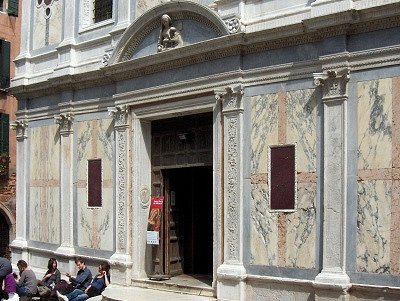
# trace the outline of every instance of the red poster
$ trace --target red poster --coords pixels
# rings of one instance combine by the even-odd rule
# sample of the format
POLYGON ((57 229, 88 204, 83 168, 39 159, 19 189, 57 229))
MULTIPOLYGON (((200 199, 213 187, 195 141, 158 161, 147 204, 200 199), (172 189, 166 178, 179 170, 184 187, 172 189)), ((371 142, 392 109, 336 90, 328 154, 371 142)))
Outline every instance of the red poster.
POLYGON ((159 196, 157 197, 152 197, 151 200, 150 210, 147 229, 149 231, 155 231, 159 232, 160 230, 161 225, 162 209, 164 198, 164 196, 159 196))

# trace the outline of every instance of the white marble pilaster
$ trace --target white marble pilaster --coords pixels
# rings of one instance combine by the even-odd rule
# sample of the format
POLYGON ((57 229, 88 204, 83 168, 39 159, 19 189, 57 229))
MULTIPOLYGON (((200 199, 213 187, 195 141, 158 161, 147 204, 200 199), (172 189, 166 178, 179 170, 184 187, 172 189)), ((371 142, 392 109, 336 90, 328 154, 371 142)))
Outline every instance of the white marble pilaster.
POLYGON ((128 226, 130 223, 130 212, 128 204, 128 195, 129 189, 128 185, 129 181, 128 177, 129 163, 128 157, 129 151, 128 131, 129 125, 128 120, 129 110, 127 105, 108 108, 110 116, 114 117, 115 143, 115 166, 116 170, 115 177, 115 195, 116 205, 115 209, 116 231, 115 235, 116 239, 116 249, 114 254, 112 255, 111 260, 124 263, 125 264, 131 264, 130 247, 130 235, 128 232, 128 226))
POLYGON ((74 64, 76 51, 74 47, 76 43, 75 39, 76 23, 77 25, 76 19, 78 16, 76 12, 77 1, 65 1, 64 4, 65 8, 64 8, 62 33, 63 39, 57 47, 58 55, 58 65, 55 69, 55 74, 58 76, 67 75, 72 73, 72 69, 74 64))
POLYGON ((14 247, 24 250, 27 246, 28 233, 27 232, 27 218, 28 210, 27 206, 28 198, 28 168, 27 170, 29 159, 28 161, 27 131, 28 123, 24 120, 17 120, 11 124, 11 127, 16 130, 17 148, 16 160, 20 163, 16 165, 16 173, 17 177, 16 184, 16 236, 11 245, 12 249, 14 247))
POLYGON ((62 113, 54 117, 57 124, 59 124, 60 142, 60 159, 60 199, 61 217, 60 222, 62 222, 61 240, 61 244, 56 252, 61 254, 70 255, 75 254, 73 238, 73 209, 74 211, 73 202, 73 169, 70 167, 73 166, 73 122, 74 118, 72 113, 68 112, 69 113, 62 113))
MULTIPOLYGON (((315 277, 316 285, 320 284, 321 286, 330 285, 345 292, 350 285, 350 280, 346 272, 346 204, 346 179, 347 157, 346 135, 347 113, 346 108, 347 102, 347 84, 349 77, 349 70, 344 70, 340 72, 332 71, 327 71, 323 73, 314 74, 315 84, 322 87, 322 98, 324 114, 324 120, 323 131, 324 135, 323 154, 323 175, 323 186, 324 190, 323 201, 324 210, 322 243, 323 247, 322 271, 315 277)), ((325 300, 322 294, 318 300, 325 300)))
POLYGON ((218 300, 244 300, 245 296, 245 283, 246 273, 243 263, 243 173, 243 109, 242 105, 243 87, 238 86, 234 88, 228 87, 221 91, 215 91, 216 97, 222 104, 222 113, 224 132, 223 131, 224 154, 224 169, 223 173, 224 215, 224 258, 223 263, 217 270, 218 300))
POLYGON ((147 225, 147 221, 149 209, 151 201, 151 121, 142 121, 132 114, 133 129, 132 154, 132 175, 133 197, 133 202, 132 206, 135 217, 133 221, 133 234, 134 242, 132 246, 133 265, 132 272, 132 276, 137 279, 146 277, 146 258, 145 258, 147 242, 146 243, 147 225))
POLYGON ((135 0, 118 0, 113 12, 116 16, 116 25, 113 30, 114 31, 118 31, 118 30, 127 28, 132 22, 134 19, 134 17, 136 2, 135 0))

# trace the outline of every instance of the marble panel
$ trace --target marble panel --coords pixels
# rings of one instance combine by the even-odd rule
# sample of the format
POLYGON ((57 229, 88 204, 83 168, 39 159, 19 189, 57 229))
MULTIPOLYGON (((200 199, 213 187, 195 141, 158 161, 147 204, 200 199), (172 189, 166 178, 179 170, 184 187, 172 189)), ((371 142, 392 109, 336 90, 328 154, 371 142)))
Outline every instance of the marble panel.
POLYGON ((112 251, 114 247, 113 243, 114 224, 113 220, 114 204, 113 192, 114 188, 113 171, 113 154, 114 128, 112 123, 112 119, 104 119, 100 120, 92 120, 77 123, 77 128, 76 132, 77 136, 77 175, 78 179, 77 196, 77 215, 78 221, 76 226, 78 234, 78 245, 82 247, 112 251), (94 208, 88 207, 87 188, 87 159, 102 159, 102 207, 98 208, 94 208))
POLYGON ((309 268, 315 268, 315 261, 316 225, 316 183, 298 183, 297 188, 297 209, 295 212, 287 214, 287 226, 286 244, 287 248, 286 253, 286 264, 288 267, 309 268))
POLYGON ((316 157, 317 135, 317 101, 316 94, 314 89, 306 89, 308 90, 291 91, 287 93, 287 121, 286 144, 296 144, 296 166, 297 172, 316 172, 316 157))
POLYGON ((45 46, 46 28, 46 24, 45 11, 43 7, 37 8, 35 5, 34 12, 33 31, 32 35, 33 43, 33 49, 39 49, 45 46))
POLYGON ((63 21, 63 11, 64 1, 62 0, 56 0, 58 1, 54 1, 51 7, 51 16, 49 19, 49 33, 48 40, 50 45, 57 44, 61 42, 61 41, 63 26, 62 19, 63 21))
POLYGON ((278 217, 278 213, 272 213, 269 211, 268 186, 265 184, 257 184, 252 186, 252 203, 253 201, 251 212, 251 264, 258 265, 277 265, 278 259, 278 225, 277 221, 278 217))
POLYGON ((137 3, 136 12, 137 10, 136 18, 138 18, 139 17, 152 8, 160 4, 167 2, 169 0, 138 0, 137 3))
POLYGON ((58 131, 58 125, 53 125, 33 128, 30 133, 30 140, 31 145, 30 150, 31 165, 30 170, 30 191, 29 189, 30 213, 30 217, 39 217, 30 219, 30 239, 37 241, 52 243, 56 244, 60 242, 60 139, 58 131))
POLYGON ((361 272, 378 273, 389 273, 390 259, 390 246, 391 206, 392 184, 392 180, 371 180, 367 181, 359 182, 358 187, 357 228, 357 256, 356 263, 357 271, 361 272))
POLYGON ((251 160, 251 174, 263 173, 267 173, 268 169, 269 145, 273 145, 278 144, 278 94, 269 94, 267 95, 251 97, 250 101, 251 103, 251 145, 252 149, 251 160))
POLYGON ((392 164, 392 83, 392 78, 368 81, 358 83, 357 89, 358 95, 358 152, 359 156, 358 161, 358 169, 366 169, 391 168, 392 164))

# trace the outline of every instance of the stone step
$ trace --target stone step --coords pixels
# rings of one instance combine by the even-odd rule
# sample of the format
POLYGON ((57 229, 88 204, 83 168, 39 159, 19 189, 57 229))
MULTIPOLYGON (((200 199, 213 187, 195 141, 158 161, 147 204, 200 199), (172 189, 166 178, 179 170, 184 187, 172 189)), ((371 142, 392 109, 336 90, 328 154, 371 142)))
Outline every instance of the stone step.
POLYGON ((173 292, 193 295, 209 297, 215 297, 214 289, 210 286, 206 285, 201 285, 197 284, 192 281, 183 281, 180 278, 178 281, 170 280, 166 281, 162 281, 147 279, 137 279, 132 281, 132 285, 136 287, 147 288, 155 290, 169 291, 173 292))

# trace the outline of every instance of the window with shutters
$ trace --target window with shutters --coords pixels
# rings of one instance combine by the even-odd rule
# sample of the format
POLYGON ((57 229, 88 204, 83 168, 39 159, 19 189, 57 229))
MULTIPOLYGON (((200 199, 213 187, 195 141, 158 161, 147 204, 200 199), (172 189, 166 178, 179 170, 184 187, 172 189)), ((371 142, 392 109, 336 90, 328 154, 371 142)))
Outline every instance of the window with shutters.
POLYGON ((5 89, 9 87, 10 85, 10 43, 4 40, 0 40, 0 89, 5 89))
POLYGON ((102 207, 102 164, 101 159, 92 159, 88 161, 88 207, 102 207))
POLYGON ((270 202, 271 210, 291 210, 295 209, 296 186, 295 177, 295 145, 280 145, 270 147, 270 174, 269 172, 270 180, 270 202))
POLYGON ((8 15, 14 16, 18 16, 18 0, 8 0, 8 4, 7 11, 8 15))

